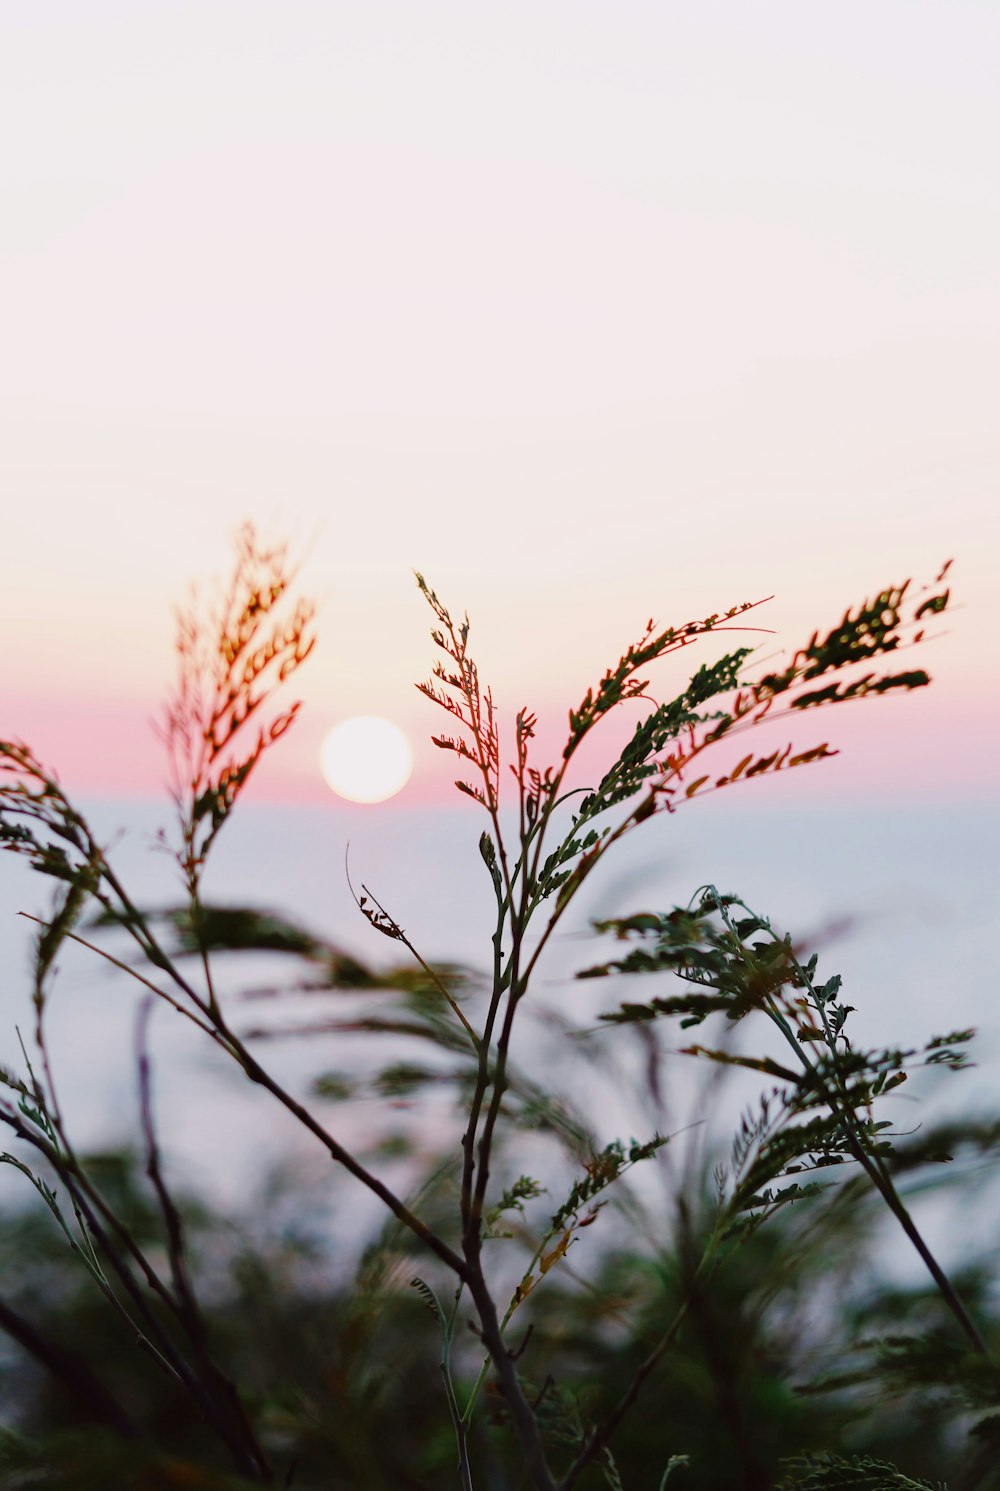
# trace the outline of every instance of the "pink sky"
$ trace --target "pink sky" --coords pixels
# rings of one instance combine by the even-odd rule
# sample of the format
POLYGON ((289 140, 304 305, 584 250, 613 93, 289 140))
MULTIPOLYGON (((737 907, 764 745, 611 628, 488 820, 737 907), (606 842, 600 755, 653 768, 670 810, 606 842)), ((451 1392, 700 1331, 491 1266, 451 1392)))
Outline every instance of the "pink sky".
POLYGON ((994 71, 1000 12, 973 1, 750 7, 728 0, 685 6, 543 4, 386 6, 211 0, 160 7, 57 1, 7 17, 0 67, 0 127, 17 145, 0 168, 8 216, 0 454, 5 564, 0 599, 2 733, 28 736, 80 792, 150 794, 162 777, 148 723, 172 670, 172 609, 190 582, 226 573, 231 533, 248 517, 303 556, 302 586, 321 600, 321 648, 300 678, 307 714, 254 790, 270 796, 324 794, 314 760, 323 731, 350 714, 381 713, 399 721, 419 747, 411 797, 437 792, 448 766, 424 741, 436 723, 411 686, 431 666, 428 621, 409 572, 419 567, 456 612, 469 606, 482 668, 509 716, 524 702, 557 721, 653 615, 667 624, 773 592, 769 623, 791 647, 869 593, 954 557, 958 609, 924 663, 938 680, 924 698, 876 701, 823 724, 852 747, 794 791, 903 793, 991 791, 997 543, 1000 208, 993 143, 1000 133, 994 71))
MULTIPOLYGON (((968 669, 974 653, 961 634, 969 614, 961 609, 941 623, 939 636, 906 655, 905 666, 924 666, 932 675, 931 687, 908 694, 867 700, 827 711, 812 711, 774 729, 802 749, 826 740, 841 751, 836 759, 803 769, 762 791, 760 783, 739 789, 740 799, 769 798, 773 792, 818 798, 970 799, 995 796, 996 694, 969 686, 968 669)), ((26 739, 47 763, 55 765, 70 793, 89 796, 156 797, 165 792, 166 757, 153 727, 161 706, 152 694, 122 692, 117 698, 69 684, 44 697, 26 688, 8 695, 4 705, 13 734, 26 739)), ((290 686, 290 697, 305 696, 306 706, 295 726, 266 759, 248 796, 251 800, 328 803, 331 798, 318 770, 318 751, 325 732, 348 712, 326 708, 310 683, 311 660, 290 686)), ((403 724, 415 750, 415 776, 394 803, 405 807, 452 798, 457 759, 431 746, 429 735, 449 726, 445 717, 412 688, 378 701, 379 711, 403 724)), ((608 652, 588 674, 577 656, 565 659, 563 687, 544 677, 534 695, 513 694, 515 673, 503 679, 498 696, 503 739, 509 744, 517 705, 529 702, 539 715, 536 762, 557 761, 563 744, 567 711, 613 659, 608 652)), ((602 726, 581 767, 581 782, 597 774, 645 711, 640 703, 630 703, 602 726)), ((669 696, 693 667, 743 640, 737 635, 708 641, 678 660, 650 670, 651 692, 658 700, 669 696)), ((715 763, 722 772, 734 748, 720 747, 715 763)), ((359 812, 386 811, 389 805, 355 809, 359 812)), ((429 663, 434 651, 428 638, 423 651, 429 663)), ((765 656, 772 651, 771 639, 764 639, 765 656)))

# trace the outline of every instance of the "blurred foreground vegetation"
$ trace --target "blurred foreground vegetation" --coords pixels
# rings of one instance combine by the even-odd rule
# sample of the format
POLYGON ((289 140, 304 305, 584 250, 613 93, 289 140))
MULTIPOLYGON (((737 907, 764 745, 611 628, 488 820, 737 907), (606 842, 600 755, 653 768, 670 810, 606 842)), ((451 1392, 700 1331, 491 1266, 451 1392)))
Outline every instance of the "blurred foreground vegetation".
MULTIPOLYGON (((141 1491, 269 1485, 297 1491, 521 1491, 676 1491, 882 1491, 947 1484, 949 1491, 1000 1489, 1000 1355, 993 1258, 967 1236, 1000 1138, 1000 1123, 979 1120, 900 1130, 895 1093, 913 1074, 962 1071, 973 1030, 907 1031, 899 1044, 866 1048, 838 974, 818 973, 818 956, 735 894, 703 883, 685 903, 595 924, 606 961, 576 971, 575 998, 551 1001, 535 969, 581 887, 622 838, 715 792, 821 762, 836 753, 825 739, 800 749, 790 734, 818 711, 928 686, 926 671, 895 665, 948 607, 947 563, 929 585, 887 587, 766 671, 749 644, 700 666, 676 698, 656 703, 645 671, 717 632, 747 631, 754 601, 659 630, 652 621, 570 713, 562 756, 535 765, 535 715, 519 710, 505 763, 494 702, 468 649, 469 629, 416 577, 434 617, 432 678, 417 686, 449 719, 435 744, 460 764, 456 786, 485 816, 476 869, 492 889, 496 925, 478 971, 430 964, 367 885, 355 897, 360 914, 406 964, 369 968, 286 917, 205 900, 205 862, 253 772, 297 716, 271 699, 313 651, 312 603, 287 600, 293 575, 284 547, 263 548, 249 526, 238 535, 232 580, 212 608, 178 615, 178 679, 162 721, 177 817, 171 851, 185 897, 179 907, 138 906, 85 817, 25 742, 0 739, 0 845, 55 884, 51 912, 34 918, 33 1019, 15 1067, 0 1066, 0 1122, 17 1152, 0 1154, 32 1202, 8 1218, 0 1243, 1 1487, 14 1491, 141 1491), (226 1217, 193 1192, 170 1142, 178 1113, 155 1099, 150 1014, 165 1006, 323 1158, 319 1172, 289 1162, 226 1217), (82 1154, 63 1110, 46 1026, 56 959, 67 941, 81 944, 131 990, 135 1023, 136 1110, 121 1153, 82 1154), (648 707, 622 750, 589 784, 574 776, 576 755, 609 712, 631 700, 648 707), (291 970, 257 1027, 225 969, 265 953, 291 970), (268 1064, 267 1040, 302 1042, 316 1063, 307 1080, 268 1064), (934 1209, 952 1208, 950 1273, 927 1242, 928 1192, 934 1209), (685 1108, 671 1079, 691 1059, 704 1084, 685 1108), (713 1117, 734 1137, 715 1153, 713 1117), (721 1102, 738 1072, 740 1099, 721 1102)), ((100 1080, 78 1050, 75 1079, 100 1080)))
MULTIPOLYGON (((670 1491, 770 1491, 802 1455, 835 1449, 856 1471, 812 1469, 815 1486, 874 1487, 946 1483, 951 1488, 1000 1487, 989 1406, 997 1402, 996 1383, 958 1339, 937 1291, 914 1274, 864 1177, 840 1178, 820 1195, 780 1209, 765 1228, 743 1239, 707 1283, 694 1278, 715 1205, 712 1165, 691 1148, 683 1173, 660 1157, 653 1186, 620 1182, 601 1223, 580 1238, 587 1265, 577 1270, 571 1252, 523 1308, 524 1324, 511 1338, 549 1443, 569 1442, 618 1400, 667 1320, 687 1301, 687 1319, 674 1349, 658 1364, 609 1460, 586 1471, 582 1486, 646 1487, 666 1448, 675 1458, 670 1491), (893 1472, 862 1468, 866 1460, 899 1467, 893 1472)), ((290 1160, 271 1175, 238 1215, 215 1214, 205 1197, 174 1192, 184 1223, 187 1252, 215 1356, 224 1363, 271 1454, 298 1491, 452 1491, 456 1483, 454 1438, 442 1409, 441 1332, 410 1281, 427 1258, 394 1220, 347 1255, 331 1248, 329 1206, 350 1218, 354 1197, 349 1179, 290 1160)), ((217 1438, 114 1314, 43 1206, 29 1203, 7 1215, 0 1239, 0 1322, 7 1334, 0 1365, 3 1411, 0 1487, 68 1491, 154 1491, 161 1487, 239 1487, 217 1438)), ((363 1000, 380 990, 380 1019, 414 1036, 435 1030, 440 1008, 432 983, 404 968, 377 974, 340 957, 290 923, 229 909, 212 921, 219 947, 280 949, 311 961, 310 985, 363 1000)), ((930 1196, 958 1219, 975 1199, 1000 1138, 1000 1123, 971 1120, 920 1131, 898 1145, 892 1170, 904 1197, 930 1196)), ((431 1224, 446 1230, 456 1183, 446 1155, 429 1154, 415 1095, 431 1084, 427 1069, 405 1060, 353 1079, 328 1073, 313 1084, 329 1104, 355 1095, 362 1080, 405 1104, 398 1136, 380 1139, 382 1153, 409 1154, 410 1192, 431 1224)), ((155 1264, 165 1261, 163 1219, 140 1152, 123 1149, 84 1160, 95 1184, 155 1264)), ((524 1484, 521 1452, 509 1429, 502 1397, 491 1380, 472 1434, 487 1491, 513 1491, 524 1484)), ((526 1077, 514 1079, 512 1110, 522 1121, 521 1141, 592 1145, 583 1115, 545 1095, 526 1077)), ((1000 1348, 994 1256, 971 1247, 955 1282, 991 1344, 1000 1348)), ((613 1075, 597 1047, 581 1058, 575 1082, 596 1106, 613 1075)), ((455 1352, 470 1378, 482 1356, 469 1318, 455 1352)), ((505 1231, 529 1258, 534 1238, 517 1209, 505 1231)), ((660 1102, 664 1070, 653 1058, 641 1098, 660 1102)), ((341 1005, 339 1023, 347 1031, 354 1023, 341 1005)))
MULTIPOLYGON (((779 1482, 784 1458, 828 1447, 890 1461, 913 1476, 952 1483, 956 1466, 969 1464, 969 1392, 946 1317, 933 1291, 879 1281, 866 1267, 878 1218, 872 1201, 849 1183, 829 1202, 786 1212, 742 1248, 706 1289, 696 1292, 678 1348, 659 1368, 613 1456, 623 1485, 644 1487, 666 1444, 690 1462, 676 1469, 676 1485, 689 1491, 765 1491, 779 1482)), ((442 1408, 436 1323, 407 1284, 416 1265, 399 1233, 374 1238, 355 1269, 328 1255, 310 1223, 309 1178, 283 1173, 246 1218, 212 1216, 202 1200, 184 1207, 210 1335, 272 1448, 296 1466, 293 1484, 302 1491, 449 1491, 455 1484, 455 1449, 442 1408)), ((4 1307, 58 1354, 54 1372, 10 1341, 0 1367, 4 1409, 0 1485, 68 1491, 235 1485, 216 1442, 185 1400, 143 1356, 40 1208, 7 1216, 0 1244, 0 1295, 4 1307)), ((537 1301, 522 1366, 529 1381, 532 1356, 551 1369, 549 1430, 557 1439, 563 1417, 598 1413, 620 1395, 664 1318, 676 1309, 688 1286, 699 1218, 678 1210, 644 1219, 668 1239, 663 1245, 607 1245, 586 1286, 567 1270, 537 1301)), ((91 1169, 146 1247, 158 1247, 159 1222, 136 1156, 124 1152, 90 1157, 91 1169)), ((475 1427, 488 1487, 503 1491, 523 1483, 498 1399, 475 1427)), ((984 1263, 968 1266, 958 1283, 999 1346, 1000 1324, 990 1302, 991 1272, 984 1263)), ((984 1460, 979 1487, 1000 1486, 1000 1474, 984 1460)), ((597 1469, 586 1484, 603 1484, 597 1469)))

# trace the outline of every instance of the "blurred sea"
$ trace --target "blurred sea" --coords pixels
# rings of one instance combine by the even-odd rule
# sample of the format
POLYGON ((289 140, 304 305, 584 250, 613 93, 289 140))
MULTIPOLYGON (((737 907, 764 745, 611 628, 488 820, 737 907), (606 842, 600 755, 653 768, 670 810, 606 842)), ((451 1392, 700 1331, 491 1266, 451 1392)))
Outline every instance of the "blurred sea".
MULTIPOLYGON (((654 993, 651 981, 572 981, 573 971, 600 960, 600 945, 588 931, 590 918, 684 904, 705 881, 737 893, 781 927, 818 946, 821 972, 842 972, 857 1044, 918 1044, 932 1035, 974 1024, 976 1068, 961 1074, 941 1073, 908 1084, 894 1117, 900 1129, 915 1127, 931 1112, 989 1106, 1000 1094, 1000 1012, 996 968, 996 909, 1000 880, 1000 807, 742 803, 721 795, 644 826, 587 883, 540 971, 539 991, 546 1004, 587 1024, 599 1010, 654 993)), ((406 952, 370 930, 350 898, 344 866, 348 838, 352 880, 369 886, 428 960, 453 960, 484 968, 489 955, 492 892, 476 846, 486 819, 468 802, 447 807, 371 810, 243 805, 218 839, 206 881, 206 899, 282 910, 362 958, 382 965, 406 952)), ((291 1155, 307 1159, 313 1142, 182 1021, 163 1008, 152 1025, 156 1097, 164 1148, 175 1166, 225 1204, 291 1155)), ((136 1134, 133 983, 83 948, 64 949, 48 1019, 53 1066, 62 1102, 79 1147, 120 1144, 136 1134)), ((29 926, 16 911, 45 913, 50 887, 12 854, 0 858, 0 1061, 23 1071, 14 1025, 30 1030, 29 926)), ((84 807, 138 904, 165 905, 179 900, 175 867, 153 840, 158 827, 170 827, 169 805, 96 802, 84 807)), ((262 1044, 260 1056, 301 1092, 319 1071, 361 1069, 370 1056, 356 1038, 313 1037, 262 1044)), ((302 995, 232 1006, 237 1030, 275 1018, 288 1024, 330 1013, 330 995, 302 995)), ((603 1138, 644 1132, 629 1105, 626 1080, 587 1097, 588 1115, 603 1138)), ((258 955, 249 966, 238 959, 220 960, 222 984, 235 1002, 240 984, 259 985, 288 967, 275 955, 258 955)), ((689 1059, 666 1059, 678 1125, 698 1115, 699 1092, 689 1059)), ((385 1120, 385 1100, 367 1100, 327 1114, 336 1133, 352 1138, 355 1124, 370 1132, 385 1120)), ((544 1081, 559 1073, 558 1051, 532 1036, 520 1054, 544 1081)), ((9 1172, 0 1178, 4 1199, 22 1179, 9 1172)), ((727 1123, 745 1097, 725 1101, 727 1123)), ((608 1031, 600 1039, 629 1041, 628 1032, 608 1031)))

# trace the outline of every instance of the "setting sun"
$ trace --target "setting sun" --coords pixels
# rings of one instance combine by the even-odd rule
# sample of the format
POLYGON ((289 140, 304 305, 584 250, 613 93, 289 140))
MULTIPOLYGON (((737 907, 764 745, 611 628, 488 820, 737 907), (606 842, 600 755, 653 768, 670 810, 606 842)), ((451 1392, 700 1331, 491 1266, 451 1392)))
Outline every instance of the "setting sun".
POLYGON ((345 721, 333 728, 324 739, 320 755, 322 773, 329 787, 342 798, 359 803, 376 803, 392 798, 407 783, 412 770, 412 754, 408 738, 395 724, 381 717, 360 716, 345 721))

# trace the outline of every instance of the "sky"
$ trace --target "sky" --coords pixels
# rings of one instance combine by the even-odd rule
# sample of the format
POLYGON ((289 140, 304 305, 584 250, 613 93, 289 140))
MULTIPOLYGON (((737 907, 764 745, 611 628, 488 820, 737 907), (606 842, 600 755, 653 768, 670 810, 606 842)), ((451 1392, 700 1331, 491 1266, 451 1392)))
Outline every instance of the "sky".
POLYGON ((834 715, 819 733, 849 746, 810 791, 974 798, 994 791, 998 472, 1000 13, 991 0, 772 0, 423 2, 54 0, 44 5, 0 4, 0 195, 2 202, 0 733, 28 738, 76 792, 144 796, 159 790, 164 770, 150 723, 172 673, 173 605, 226 572, 232 534, 245 518, 292 544, 303 589, 319 598, 320 647, 299 676, 303 723, 261 771, 261 798, 322 799, 316 750, 328 727, 355 714, 387 714, 414 737, 418 768, 400 803, 430 800, 450 775, 425 737, 440 723, 412 687, 434 660, 414 568, 473 623, 481 669, 507 714, 528 703, 551 729, 653 616, 667 625, 769 594, 767 648, 794 645, 888 582, 929 578, 952 556, 957 608, 924 656, 934 689, 834 715))

